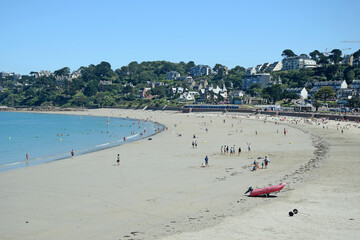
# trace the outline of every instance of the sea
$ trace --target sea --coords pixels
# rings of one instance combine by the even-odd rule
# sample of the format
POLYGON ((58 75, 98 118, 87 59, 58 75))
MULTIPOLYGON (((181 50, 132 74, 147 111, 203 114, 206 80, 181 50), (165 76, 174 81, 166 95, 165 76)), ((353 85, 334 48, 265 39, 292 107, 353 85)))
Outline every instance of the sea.
POLYGON ((105 117, 53 114, 12 112, 0 112, 0 172, 18 168, 32 166, 70 157, 73 149, 75 156, 120 145, 150 137, 163 129, 163 126, 155 122, 124 118, 105 117), (29 157, 27 161, 26 157, 27 153, 29 157))

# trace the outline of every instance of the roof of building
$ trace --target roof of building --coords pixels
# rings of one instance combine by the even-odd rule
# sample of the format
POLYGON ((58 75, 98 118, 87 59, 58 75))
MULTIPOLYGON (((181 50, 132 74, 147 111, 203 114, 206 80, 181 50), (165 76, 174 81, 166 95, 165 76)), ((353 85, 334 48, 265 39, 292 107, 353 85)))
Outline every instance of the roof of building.
POLYGON ((315 82, 314 85, 317 86, 329 86, 340 85, 344 82, 342 81, 318 81, 320 82, 315 82))
POLYGON ((291 92, 300 92, 305 88, 287 88, 284 90, 291 92))

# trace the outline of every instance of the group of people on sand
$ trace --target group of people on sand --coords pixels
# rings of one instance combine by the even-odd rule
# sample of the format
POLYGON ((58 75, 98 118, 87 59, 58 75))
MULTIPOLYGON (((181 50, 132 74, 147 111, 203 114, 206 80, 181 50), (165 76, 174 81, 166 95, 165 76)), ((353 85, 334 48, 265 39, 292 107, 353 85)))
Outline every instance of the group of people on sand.
MULTIPOLYGON (((221 147, 221 154, 225 154, 232 155, 236 154, 236 150, 235 145, 234 145, 230 147, 226 145, 222 146, 221 147)), ((241 147, 239 147, 238 150, 238 156, 241 152, 241 147)))
MULTIPOLYGON (((266 170, 267 168, 267 167, 270 162, 270 161, 266 155, 264 159, 261 163, 261 168, 264 169, 264 165, 266 170)), ((252 171, 255 171, 260 168, 260 166, 259 162, 258 162, 255 160, 254 159, 252 171)), ((261 157, 258 158, 261 159, 261 157)))

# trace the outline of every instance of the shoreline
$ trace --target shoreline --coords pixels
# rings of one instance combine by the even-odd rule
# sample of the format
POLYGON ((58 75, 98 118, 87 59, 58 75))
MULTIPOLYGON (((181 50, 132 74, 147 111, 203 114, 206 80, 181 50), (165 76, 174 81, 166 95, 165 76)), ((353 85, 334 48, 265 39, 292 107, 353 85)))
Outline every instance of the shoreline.
MULTIPOLYGON (((68 159, 69 157, 67 152, 61 152, 63 153, 58 153, 54 155, 47 155, 35 158, 30 158, 28 161, 26 160, 8 163, 0 165, 0 173, 6 171, 10 171, 25 167, 34 166, 48 163, 61 160, 68 159)), ((109 148, 118 147, 125 144, 121 141, 116 141, 114 142, 106 142, 85 148, 76 150, 76 155, 80 155, 92 153, 97 151, 101 151, 109 148)), ((83 112, 78 112, 74 110, 72 111, 67 111, 67 113, 61 112, 55 112, 51 111, 47 112, 39 111, 10 111, 8 112, 21 113, 44 114, 63 115, 84 116, 88 116, 85 111, 83 112), (77 114, 71 114, 75 112, 77 114)), ((157 130, 155 133, 151 133, 147 132, 145 136, 143 136, 139 139, 135 138, 134 140, 131 134, 125 143, 129 143, 135 141, 139 141, 146 138, 151 137, 157 134, 157 130)), ((138 121, 149 122, 151 121, 147 119, 141 119, 143 120, 133 118, 117 117, 112 118, 119 119, 138 121)), ((160 132, 164 131, 165 126, 157 122, 152 122, 152 124, 158 128, 160 132)), ((90 116, 91 117, 107 117, 105 116, 90 116)))
MULTIPOLYGON (((305 189, 320 179, 329 164, 334 164, 330 159, 316 169, 317 161, 332 155, 332 139, 327 151, 322 150, 322 139, 315 136, 325 130, 316 125, 292 124, 290 119, 280 123, 288 124, 289 133, 286 137, 281 134, 284 124, 278 125, 271 121, 269 115, 267 122, 262 122, 266 116, 247 116, 239 114, 199 113, 184 114, 171 112, 146 112, 138 110, 89 110, 89 114, 108 114, 150 117, 169 127, 169 130, 155 136, 152 141, 143 141, 92 153, 66 160, 9 173, 0 174, 0 185, 3 190, 0 196, 2 203, 0 211, 7 221, 0 221, 4 228, 0 230, 5 239, 18 239, 26 236, 30 239, 129 239, 159 239, 163 237, 167 239, 237 239, 242 235, 246 239, 255 237, 246 232, 253 226, 278 230, 271 222, 273 216, 287 226, 289 219, 286 210, 282 215, 267 206, 283 206, 294 200, 294 196, 301 194, 298 189, 305 189), (261 187, 276 183, 286 177, 292 188, 282 190, 275 198, 249 198, 242 193, 250 186, 261 187), (251 172, 251 162, 259 156, 269 155, 271 160, 269 168, 251 172), (222 144, 241 146, 243 150, 241 155, 230 156, 220 155, 220 148, 222 144), (210 168, 200 168, 206 153, 210 159, 210 168), (115 166, 115 154, 119 150, 123 159, 119 167, 115 166), (191 141, 194 133, 200 145, 196 150, 191 148, 191 141), (250 153, 246 151, 246 141, 254 145, 250 153), (265 219, 269 222, 258 225, 259 219, 265 219), (316 151, 314 144, 319 146, 316 151), (47 183, 41 182, 45 178, 47 183), (255 135, 254 130, 260 133, 255 135)), ((265 230, 257 235, 256 239, 273 236, 271 231, 265 230)), ((337 130, 332 128, 339 122, 329 122, 329 133, 337 130)), ((325 196, 317 195, 316 198, 324 198, 325 196)), ((296 237, 282 233, 286 237, 296 237)))

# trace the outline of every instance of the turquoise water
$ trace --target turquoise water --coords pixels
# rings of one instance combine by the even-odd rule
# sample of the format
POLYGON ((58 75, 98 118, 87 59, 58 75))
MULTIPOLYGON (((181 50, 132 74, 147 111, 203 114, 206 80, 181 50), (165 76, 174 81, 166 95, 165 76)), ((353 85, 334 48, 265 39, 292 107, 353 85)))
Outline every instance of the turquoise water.
POLYGON ((27 113, 6 112, 0 112, 0 171, 16 168, 35 165, 55 160, 66 158, 71 156, 71 151, 74 150, 75 156, 86 153, 124 144, 123 138, 125 137, 125 143, 138 140, 154 134, 163 127, 154 122, 131 119, 101 117, 85 116, 53 114, 27 113), (29 153, 29 161, 26 161, 26 153, 29 153))

